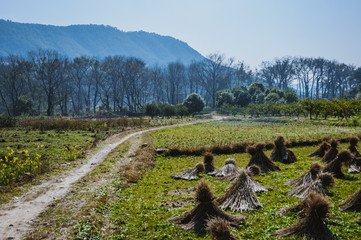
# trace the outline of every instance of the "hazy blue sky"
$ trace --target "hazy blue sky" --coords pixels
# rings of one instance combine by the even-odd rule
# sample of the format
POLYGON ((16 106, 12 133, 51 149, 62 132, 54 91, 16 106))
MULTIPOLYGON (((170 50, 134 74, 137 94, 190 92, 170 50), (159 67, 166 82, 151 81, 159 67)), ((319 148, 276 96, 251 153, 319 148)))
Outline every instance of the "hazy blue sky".
POLYGON ((221 0, 126 0, 0 0, 0 18, 20 22, 56 25, 87 24, 101 24, 114 26, 121 30, 128 31, 135 31, 142 30, 175 37, 186 42, 192 47, 205 56, 215 52, 223 53, 228 57, 233 57, 238 61, 243 61, 255 68, 263 61, 270 61, 276 57, 293 56, 321 57, 346 63, 361 66, 361 0, 221 0))

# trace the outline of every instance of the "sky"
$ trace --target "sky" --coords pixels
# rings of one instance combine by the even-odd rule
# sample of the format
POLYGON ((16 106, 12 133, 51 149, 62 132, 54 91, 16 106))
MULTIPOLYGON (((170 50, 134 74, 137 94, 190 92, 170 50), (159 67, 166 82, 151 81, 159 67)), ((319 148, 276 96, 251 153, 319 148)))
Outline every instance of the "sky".
POLYGON ((60 0, 0 0, 0 18, 16 22, 29 23, 36 23, 61 26, 65 26, 77 24, 100 24, 113 26, 124 31, 137 31, 141 30, 174 37, 186 42, 204 56, 214 53, 224 54, 228 58, 233 58, 237 61, 242 61, 252 68, 256 68, 264 61, 269 61, 286 56, 307 57, 320 57, 361 67, 361 0, 60 0))

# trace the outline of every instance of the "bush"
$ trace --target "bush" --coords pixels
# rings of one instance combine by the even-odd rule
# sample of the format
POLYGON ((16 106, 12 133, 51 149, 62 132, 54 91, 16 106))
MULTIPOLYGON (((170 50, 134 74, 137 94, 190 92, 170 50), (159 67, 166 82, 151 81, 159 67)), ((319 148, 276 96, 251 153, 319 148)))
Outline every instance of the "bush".
POLYGON ((168 117, 175 116, 176 114, 176 110, 175 106, 168 104, 164 104, 163 106, 162 104, 161 111, 163 116, 168 117))
POLYGON ((230 104, 231 106, 234 102, 234 97, 231 91, 227 90, 221 90, 216 93, 216 106, 219 107, 220 107, 225 104, 230 104))
POLYGON ((176 112, 178 116, 185 116, 189 115, 188 109, 185 105, 181 104, 178 104, 174 107, 176 108, 176 112))
POLYGON ((17 119, 13 118, 9 116, 0 116, 0 128, 5 128, 16 127, 17 125, 17 119))
POLYGON ((145 108, 145 114, 151 117, 152 119, 154 116, 158 116, 160 113, 160 109, 158 105, 159 104, 152 102, 154 103, 149 103, 145 105, 144 110, 145 108))
POLYGON ((193 94, 188 95, 186 99, 185 99, 183 104, 187 107, 190 114, 195 114, 193 113, 201 112, 203 109, 205 105, 204 101, 200 95, 196 93, 191 93, 193 94))
POLYGON ((248 105, 251 101, 251 97, 246 87, 242 86, 238 86, 234 88, 233 87, 232 92, 234 96, 234 103, 238 105, 243 107, 248 105))

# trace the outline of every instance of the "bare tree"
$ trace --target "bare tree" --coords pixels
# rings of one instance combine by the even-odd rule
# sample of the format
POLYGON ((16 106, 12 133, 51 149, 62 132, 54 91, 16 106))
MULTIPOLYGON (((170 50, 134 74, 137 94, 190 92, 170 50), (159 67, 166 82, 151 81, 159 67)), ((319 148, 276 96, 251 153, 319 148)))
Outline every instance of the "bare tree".
POLYGON ((274 62, 262 62, 262 67, 260 70, 260 75, 268 85, 270 87, 277 87, 281 89, 287 89, 291 84, 294 77, 295 72, 293 62, 291 58, 287 57, 280 59, 275 59, 274 62))
POLYGON ((169 63, 167 69, 166 80, 166 86, 168 98, 168 103, 175 105, 181 102, 186 97, 184 93, 183 89, 185 89, 185 66, 182 64, 178 62, 174 63, 169 63))
POLYGON ((124 81, 124 72, 125 58, 121 56, 115 56, 113 57, 107 57, 103 62, 103 69, 105 72, 105 82, 109 85, 107 86, 103 86, 103 90, 108 87, 110 91, 111 95, 106 95, 105 103, 112 100, 113 110, 114 112, 123 110, 124 98, 124 86, 122 85, 124 81))
POLYGON ((125 59, 124 68, 122 85, 124 89, 125 93, 125 102, 128 107, 130 111, 134 112, 142 108, 142 104, 141 102, 143 90, 145 90, 147 86, 144 76, 145 72, 145 63, 141 60, 133 57, 125 59))
POLYGON ((216 106, 215 102, 216 96, 217 91, 224 89, 227 89, 231 88, 231 78, 233 63, 233 59, 226 60, 224 55, 219 54, 215 53, 217 54, 212 54, 208 56, 208 58, 198 64, 198 70, 197 68, 198 77, 207 94, 209 95, 212 107, 216 106))
POLYGON ((58 52, 51 50, 44 50, 40 49, 37 53, 33 52, 30 55, 35 66, 35 72, 36 78, 40 83, 41 86, 46 95, 47 111, 46 111, 48 116, 53 115, 55 106, 56 96, 55 89, 58 81, 60 81, 59 75, 59 71, 61 71, 61 67, 62 56, 60 56, 58 52))
POLYGON ((18 101, 21 96, 28 94, 28 91, 25 83, 30 77, 31 72, 29 70, 29 62, 22 57, 13 55, 9 55, 9 56, 1 60, 0 65, 0 98, 6 110, 8 115, 15 116, 20 114, 19 110, 17 106, 18 101))

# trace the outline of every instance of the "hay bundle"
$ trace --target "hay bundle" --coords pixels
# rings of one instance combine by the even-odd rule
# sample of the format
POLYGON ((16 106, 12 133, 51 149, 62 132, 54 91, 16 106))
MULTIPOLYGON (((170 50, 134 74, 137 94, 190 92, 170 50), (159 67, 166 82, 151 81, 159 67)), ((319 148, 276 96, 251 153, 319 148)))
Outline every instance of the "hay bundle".
MULTIPOLYGON (((260 174, 261 172, 260 168, 259 167, 255 165, 252 165, 245 168, 244 169, 250 177, 252 177, 260 174)), ((239 170, 235 172, 234 173, 227 176, 222 177, 217 180, 224 182, 225 181, 234 181, 236 179, 240 172, 240 170, 239 170)))
POLYGON ((315 180, 321 169, 321 166, 317 163, 313 163, 310 167, 308 172, 305 173, 295 179, 293 179, 285 183, 286 185, 296 187, 300 186, 305 185, 315 180))
POLYGON ((357 136, 351 136, 349 141, 349 145, 348 150, 356 157, 361 157, 361 154, 358 152, 357 147, 356 149, 359 139, 357 136))
POLYGON ((238 240, 233 236, 231 235, 230 230, 230 226, 228 222, 221 218, 218 217, 210 219, 207 223, 207 230, 210 231, 211 235, 212 235, 212 239, 217 240, 238 240))
POLYGON ((255 210, 263 207, 261 203, 258 200, 252 188, 251 183, 251 179, 245 170, 241 170, 239 175, 235 181, 231 185, 227 191, 224 195, 217 199, 217 201, 222 209, 227 210, 225 209, 229 209, 232 211, 237 211, 242 212, 244 211, 255 210))
POLYGON ((274 142, 274 147, 272 152, 270 156, 270 159, 273 161, 281 162, 285 164, 287 164, 292 163, 297 161, 297 159, 294 153, 290 150, 286 148, 285 144, 285 140, 283 136, 278 136, 274 142))
POLYGON ((342 171, 342 165, 343 163, 346 164, 351 161, 352 157, 352 156, 349 150, 341 150, 335 159, 333 160, 324 167, 323 172, 333 174, 334 177, 337 178, 344 178, 345 176, 343 172, 342 171))
POLYGON ((214 155, 210 152, 206 152, 204 155, 204 161, 203 161, 205 168, 205 173, 207 173, 215 171, 214 162, 214 155))
POLYGON ((330 144, 327 142, 325 141, 320 144, 318 149, 306 156, 309 157, 323 157, 325 155, 326 151, 330 149, 330 144))
POLYGON ((246 166, 246 170, 249 176, 251 177, 259 175, 261 172, 260 166, 259 168, 257 165, 251 165, 247 167, 246 166))
POLYGON ((222 177, 230 175, 236 172, 237 172, 236 162, 235 159, 230 158, 225 160, 225 165, 221 168, 212 172, 209 172, 208 175, 218 177, 222 177))
POLYGON ((348 197, 341 205, 341 211, 346 211, 361 212, 361 189, 355 193, 348 197))
POLYGON ((305 210, 307 206, 307 204, 310 200, 312 203, 313 199, 314 199, 320 196, 318 193, 312 191, 299 203, 295 205, 289 207, 285 207, 278 210, 275 212, 277 213, 284 216, 288 213, 290 212, 294 212, 298 214, 299 216, 304 217, 305 215, 305 210))
POLYGON ((361 155, 356 148, 358 143, 359 139, 357 136, 353 136, 351 137, 350 137, 348 150, 352 153, 354 157, 353 158, 350 164, 350 166, 348 170, 349 173, 360 173, 361 171, 361 155))
MULTIPOLYGON (((243 170, 249 175, 250 179, 250 185, 252 188, 254 192, 264 192, 269 190, 263 186, 253 179, 251 178, 254 176, 259 175, 261 171, 259 167, 255 165, 250 165, 252 166, 247 167, 244 169, 243 170)), ((242 169, 233 174, 223 177, 219 178, 219 181, 230 181, 232 182, 237 179, 237 178, 242 170, 242 169)))
POLYGON ((323 196, 326 195, 325 191, 327 191, 329 187, 333 186, 334 182, 334 179, 332 175, 328 173, 323 173, 318 176, 319 178, 318 180, 314 181, 302 186, 297 187, 287 192, 286 191, 286 195, 293 196, 299 198, 305 198, 309 193, 313 191, 323 196))
POLYGON ((255 165, 259 167, 261 170, 261 172, 278 171, 281 169, 276 165, 264 154, 263 150, 265 146, 265 143, 258 143, 254 145, 247 147, 247 152, 252 156, 247 166, 255 165))
POLYGON ((322 158, 321 162, 325 163, 329 163, 330 162, 334 159, 335 159, 338 153, 337 146, 338 148, 338 143, 336 139, 331 139, 330 146, 331 146, 330 150, 327 151, 327 152, 322 158))
POLYGON ((260 174, 261 173, 261 169, 257 166, 256 165, 252 165, 246 168, 246 173, 249 175, 250 179, 250 185, 254 192, 264 192, 269 190, 263 186, 259 183, 253 179, 253 176, 256 176, 260 174))
POLYGON ((361 157, 356 157, 351 161, 350 166, 348 170, 348 173, 360 173, 361 171, 361 157))
POLYGON ((285 237, 296 236, 313 239, 323 239, 327 240, 330 239, 334 239, 330 231, 325 224, 324 220, 327 216, 329 212, 330 205, 328 201, 321 196, 318 195, 313 198, 309 198, 306 203, 305 213, 305 217, 304 217, 297 223, 291 226, 277 231, 272 234, 280 237, 285 237))
POLYGON ((207 229, 207 222, 211 219, 216 217, 221 218, 230 223, 230 225, 235 227, 245 222, 246 218, 242 216, 236 215, 232 215, 227 213, 218 207, 214 199, 214 196, 209 187, 207 183, 202 181, 199 184, 196 190, 196 199, 197 205, 191 210, 186 212, 180 216, 175 217, 168 220, 170 222, 180 226, 184 229, 189 230, 193 230, 197 232, 201 232, 207 229))
POLYGON ((199 164, 198 162, 194 168, 187 169, 180 173, 178 173, 171 175, 171 178, 176 179, 192 180, 197 179, 199 178, 199 174, 202 172, 204 172, 205 168, 204 164, 201 161, 199 164))

